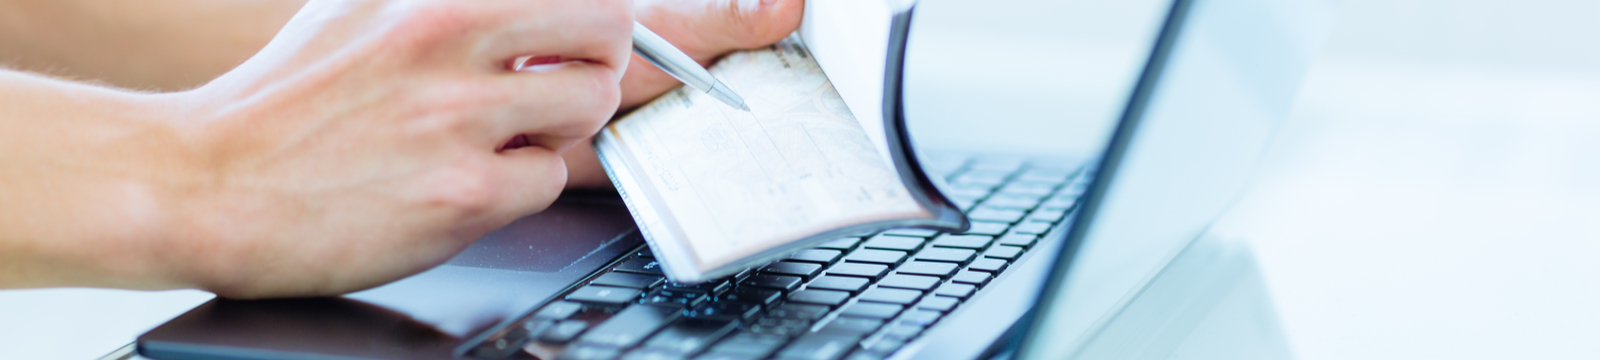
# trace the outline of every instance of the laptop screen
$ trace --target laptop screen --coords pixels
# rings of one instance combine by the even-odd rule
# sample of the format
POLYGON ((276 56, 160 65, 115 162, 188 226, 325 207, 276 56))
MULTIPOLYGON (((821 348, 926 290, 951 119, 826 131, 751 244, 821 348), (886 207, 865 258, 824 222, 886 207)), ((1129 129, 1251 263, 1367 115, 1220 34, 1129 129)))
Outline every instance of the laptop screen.
POLYGON ((1027 359, 1058 359, 1074 357, 1175 255, 1199 235, 1244 191, 1276 125, 1285 115, 1310 56, 1324 2, 1316 0, 1151 0, 1126 2, 1122 5, 1138 7, 1138 11, 1104 12, 1104 16, 1121 16, 1127 29, 1150 29, 1148 62, 1138 78, 1099 164, 1095 182, 1081 200, 1075 224, 1066 234, 1066 243, 1041 297, 1020 354, 1027 359))

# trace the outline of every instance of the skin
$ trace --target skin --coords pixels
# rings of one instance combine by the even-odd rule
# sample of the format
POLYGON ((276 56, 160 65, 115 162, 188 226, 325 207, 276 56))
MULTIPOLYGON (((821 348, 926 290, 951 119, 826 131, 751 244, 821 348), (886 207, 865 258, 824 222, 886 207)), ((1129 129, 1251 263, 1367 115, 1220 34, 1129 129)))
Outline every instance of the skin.
POLYGON ((630 53, 631 22, 638 19, 706 65, 727 52, 775 43, 798 27, 801 1, 639 0, 313 0, 159 0, 111 2, 84 0, 0 0, 0 61, 16 71, 0 70, 0 288, 79 286, 149 289, 199 288, 233 299, 338 294, 376 286, 437 266, 487 232, 548 206, 564 188, 607 186, 587 141, 618 110, 637 106, 679 84, 630 53), (511 59, 532 55, 548 63, 517 70, 511 59))

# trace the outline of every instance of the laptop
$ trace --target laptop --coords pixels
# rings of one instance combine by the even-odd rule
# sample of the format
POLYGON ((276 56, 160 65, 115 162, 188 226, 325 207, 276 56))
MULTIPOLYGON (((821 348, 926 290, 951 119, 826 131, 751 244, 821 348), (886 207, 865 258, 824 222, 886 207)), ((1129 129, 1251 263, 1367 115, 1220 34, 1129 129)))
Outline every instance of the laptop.
MULTIPOLYGON (((1110 95, 1098 104, 1062 99, 1062 112, 1112 125, 1101 153, 1095 156, 989 147, 974 150, 955 144, 917 140, 918 128, 982 126, 981 118, 964 124, 923 124, 907 113, 905 71, 920 64, 907 50, 919 43, 916 13, 954 2, 927 1, 892 9, 884 84, 884 116, 906 121, 926 171, 947 181, 942 190, 962 204, 974 226, 957 235, 917 229, 899 229, 840 238, 726 278, 692 286, 667 282, 620 201, 611 194, 567 194, 549 209, 489 234, 443 266, 382 287, 334 298, 210 301, 138 337, 136 356, 154 359, 776 359, 1169 358, 1183 349, 1216 302, 1194 302, 1218 291, 1178 291, 1209 283, 1175 280, 1203 272, 1207 260, 1237 253, 1201 235, 1248 185, 1252 169, 1286 110, 1326 21, 1327 4, 1314 0, 1140 0, 1136 1, 1066 1, 1055 5, 1073 18, 1093 22, 1054 46, 1134 61, 1069 61, 1070 86, 1110 95), (1097 41, 1109 38, 1130 39, 1113 47, 1097 41)), ((1284 352, 1256 352, 1270 358, 1284 352)))

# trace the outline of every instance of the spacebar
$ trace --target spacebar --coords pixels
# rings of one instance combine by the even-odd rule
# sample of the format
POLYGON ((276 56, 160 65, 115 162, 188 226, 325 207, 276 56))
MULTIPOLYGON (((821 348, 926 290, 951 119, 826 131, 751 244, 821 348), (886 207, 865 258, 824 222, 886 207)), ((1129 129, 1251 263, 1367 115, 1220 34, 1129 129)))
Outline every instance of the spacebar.
POLYGON ((630 347, 638 343, 668 323, 676 319, 682 311, 682 307, 675 307, 651 305, 633 305, 619 312, 589 332, 579 339, 579 343, 602 345, 614 347, 630 347))

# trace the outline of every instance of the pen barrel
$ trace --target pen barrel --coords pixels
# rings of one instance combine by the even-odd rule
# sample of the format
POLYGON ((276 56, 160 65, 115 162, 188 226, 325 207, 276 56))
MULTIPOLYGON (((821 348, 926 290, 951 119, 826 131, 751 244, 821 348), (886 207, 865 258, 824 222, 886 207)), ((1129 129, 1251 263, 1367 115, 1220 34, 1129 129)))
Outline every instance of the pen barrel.
POLYGON ((635 23, 632 35, 634 52, 638 54, 644 59, 685 84, 702 92, 710 92, 717 82, 709 72, 699 66, 698 62, 679 51, 670 43, 639 23, 635 23))

